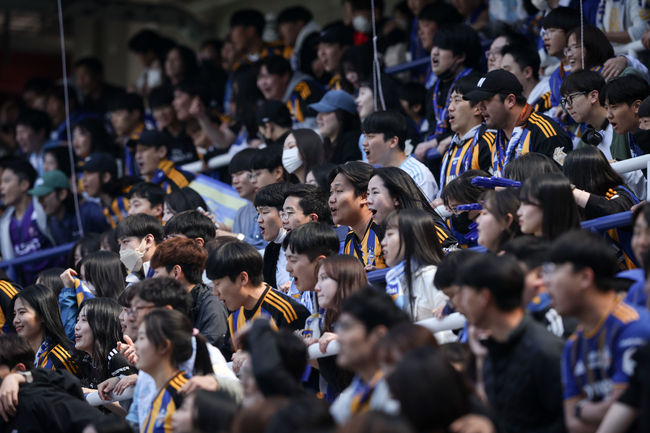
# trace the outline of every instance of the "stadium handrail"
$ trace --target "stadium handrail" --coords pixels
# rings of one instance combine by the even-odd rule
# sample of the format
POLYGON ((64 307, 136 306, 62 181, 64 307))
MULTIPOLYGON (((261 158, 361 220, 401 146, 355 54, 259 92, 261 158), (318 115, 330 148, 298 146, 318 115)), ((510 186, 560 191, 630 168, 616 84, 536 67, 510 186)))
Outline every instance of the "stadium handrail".
POLYGON ((75 242, 64 244, 54 247, 37 251, 33 253, 8 260, 0 260, 0 269, 7 269, 7 273, 10 278, 17 280, 14 267, 28 263, 41 260, 55 256, 66 254, 75 246, 75 242))

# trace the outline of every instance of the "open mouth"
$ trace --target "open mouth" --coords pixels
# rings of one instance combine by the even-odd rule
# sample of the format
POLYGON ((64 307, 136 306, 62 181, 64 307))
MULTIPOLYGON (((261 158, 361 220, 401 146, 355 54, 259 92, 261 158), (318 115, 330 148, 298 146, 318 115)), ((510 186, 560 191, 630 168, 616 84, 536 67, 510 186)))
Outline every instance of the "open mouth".
POLYGON ((377 211, 377 209, 368 207, 369 211, 370 210, 374 217, 376 215, 377 211))

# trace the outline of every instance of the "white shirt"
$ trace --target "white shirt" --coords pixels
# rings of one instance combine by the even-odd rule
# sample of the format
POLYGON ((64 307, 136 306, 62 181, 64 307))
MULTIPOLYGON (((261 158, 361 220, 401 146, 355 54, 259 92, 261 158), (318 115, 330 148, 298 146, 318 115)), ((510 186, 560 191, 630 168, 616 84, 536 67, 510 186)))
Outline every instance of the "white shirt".
POLYGON ((401 169, 408 173, 413 179, 417 185, 424 194, 429 202, 432 202, 438 193, 439 188, 433 175, 426 165, 425 165, 412 156, 408 156, 399 167, 401 169))

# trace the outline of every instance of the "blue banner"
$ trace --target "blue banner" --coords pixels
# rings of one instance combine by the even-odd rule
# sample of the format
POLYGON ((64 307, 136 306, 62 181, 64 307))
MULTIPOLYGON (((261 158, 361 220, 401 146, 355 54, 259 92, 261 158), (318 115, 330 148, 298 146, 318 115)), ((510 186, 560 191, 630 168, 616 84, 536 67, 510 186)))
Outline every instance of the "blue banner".
POLYGON ((214 213, 217 221, 232 227, 235 215, 238 209, 246 204, 246 200, 240 197, 236 191, 232 186, 220 181, 204 175, 200 174, 188 185, 195 190, 202 196, 209 208, 208 210, 214 213))

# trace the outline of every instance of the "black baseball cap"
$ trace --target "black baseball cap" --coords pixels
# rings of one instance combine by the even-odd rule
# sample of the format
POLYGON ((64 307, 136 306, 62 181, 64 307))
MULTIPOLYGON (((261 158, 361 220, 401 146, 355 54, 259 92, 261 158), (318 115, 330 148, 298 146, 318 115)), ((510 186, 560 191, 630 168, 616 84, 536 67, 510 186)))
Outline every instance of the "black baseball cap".
POLYGON ((321 32, 319 36, 318 42, 327 43, 337 43, 342 46, 349 46, 353 45, 353 32, 351 28, 341 23, 336 23, 325 27, 321 32))
POLYGON ((115 158, 110 154, 101 152, 97 152, 90 155, 85 159, 82 169, 83 171, 105 173, 103 172, 107 172, 111 174, 112 178, 115 178, 117 175, 117 164, 115 158))
POLYGON ((498 69, 487 73, 484 77, 480 78, 475 89, 464 95, 462 99, 473 101, 480 101, 488 99, 496 94, 522 96, 523 89, 521 84, 514 74, 502 69, 498 69))
POLYGON ((291 116, 289 110, 285 104, 276 100, 270 100, 264 102, 258 110, 257 113, 257 122, 260 126, 266 123, 273 123, 281 127, 291 128, 292 124, 291 116))
POLYGON ((128 147, 133 147, 139 144, 148 147, 154 147, 158 148, 164 146, 169 149, 173 144, 172 138, 166 133, 162 131, 154 130, 143 130, 138 139, 132 139, 127 142, 128 147))

